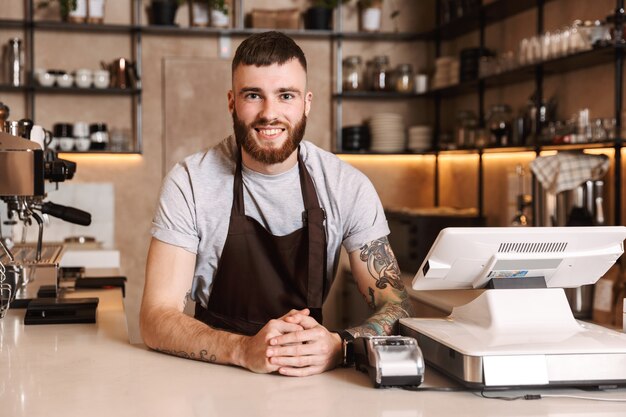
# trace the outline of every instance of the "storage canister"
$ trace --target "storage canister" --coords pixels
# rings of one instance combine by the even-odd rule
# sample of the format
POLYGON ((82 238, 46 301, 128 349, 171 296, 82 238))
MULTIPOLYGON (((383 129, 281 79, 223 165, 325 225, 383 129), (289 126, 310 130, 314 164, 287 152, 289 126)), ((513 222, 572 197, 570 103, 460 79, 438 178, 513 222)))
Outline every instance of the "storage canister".
POLYGON ((409 93, 413 92, 414 86, 414 75, 413 68, 411 64, 399 64, 396 70, 395 77, 395 88, 397 92, 405 93, 409 93))
POLYGON ((360 56, 347 56, 343 61, 342 69, 343 91, 354 91, 363 89, 363 77, 362 60, 360 56))

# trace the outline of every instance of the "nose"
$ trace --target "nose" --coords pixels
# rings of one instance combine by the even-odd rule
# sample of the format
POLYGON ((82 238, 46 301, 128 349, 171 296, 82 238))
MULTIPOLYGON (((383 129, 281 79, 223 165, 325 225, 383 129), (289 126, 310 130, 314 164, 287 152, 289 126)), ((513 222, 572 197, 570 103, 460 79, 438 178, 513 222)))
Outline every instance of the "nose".
POLYGON ((265 99, 267 100, 263 100, 263 104, 260 110, 258 119, 266 120, 270 122, 275 121, 278 117, 278 113, 277 104, 274 100, 270 99, 265 99))

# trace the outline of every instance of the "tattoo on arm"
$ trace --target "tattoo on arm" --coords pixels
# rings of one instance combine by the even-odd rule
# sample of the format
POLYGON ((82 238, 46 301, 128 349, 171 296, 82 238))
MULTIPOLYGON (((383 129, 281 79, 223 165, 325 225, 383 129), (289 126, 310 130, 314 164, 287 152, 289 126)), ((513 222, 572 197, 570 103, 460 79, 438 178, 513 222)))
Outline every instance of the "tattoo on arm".
POLYGON ((167 354, 184 358, 208 362, 212 363, 216 362, 217 359, 215 355, 209 355, 206 350, 202 350, 197 354, 193 352, 178 351, 163 349, 158 349, 157 347, 156 351, 167 354))
POLYGON ((403 290, 404 286, 400 278, 400 270, 397 262, 389 244, 387 237, 383 237, 361 247, 360 259, 366 263, 368 271, 372 277, 376 280, 376 287, 380 289, 386 289, 388 284, 398 290, 403 290))
POLYGON ((375 295, 374 290, 370 287, 368 287, 369 294, 370 300, 369 298, 368 304, 372 310, 375 310, 376 308, 375 295))
POLYGON ((389 244, 387 237, 383 237, 363 246, 360 253, 360 259, 366 263, 368 272, 375 281, 376 289, 383 290, 390 286, 390 295, 385 297, 385 301, 381 306, 376 306, 375 289, 369 286, 368 291, 370 297, 365 299, 373 310, 379 309, 361 326, 349 329, 354 336, 372 335, 397 334, 398 330, 398 319, 405 317, 410 317, 412 313, 412 305, 401 279, 399 266, 389 244))

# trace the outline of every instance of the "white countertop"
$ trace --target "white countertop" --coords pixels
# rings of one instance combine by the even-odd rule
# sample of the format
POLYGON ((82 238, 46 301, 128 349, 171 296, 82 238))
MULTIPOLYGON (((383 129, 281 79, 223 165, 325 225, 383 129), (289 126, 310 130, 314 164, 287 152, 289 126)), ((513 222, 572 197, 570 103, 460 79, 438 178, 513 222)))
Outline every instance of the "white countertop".
MULTIPOLYGON (((626 403, 605 403, 567 399, 544 399, 536 401, 504 401, 483 399, 471 392, 411 392, 398 389, 374 389, 366 375, 351 369, 339 369, 312 377, 300 378, 255 374, 243 369, 182 359, 148 350, 144 345, 129 345, 120 290, 75 292, 80 297, 100 296, 96 324, 39 325, 23 326, 24 310, 10 310, 0 325, 0 416, 134 416, 273 416, 373 416, 396 417, 465 416, 588 416, 591 409, 594 416, 625 416, 626 403)), ((562 390, 549 392, 626 399, 626 388, 608 393, 587 393, 576 390, 562 390)), ((423 386, 454 386, 452 382, 428 368, 423 386)), ((518 392, 501 392, 488 395, 514 395, 518 392)))

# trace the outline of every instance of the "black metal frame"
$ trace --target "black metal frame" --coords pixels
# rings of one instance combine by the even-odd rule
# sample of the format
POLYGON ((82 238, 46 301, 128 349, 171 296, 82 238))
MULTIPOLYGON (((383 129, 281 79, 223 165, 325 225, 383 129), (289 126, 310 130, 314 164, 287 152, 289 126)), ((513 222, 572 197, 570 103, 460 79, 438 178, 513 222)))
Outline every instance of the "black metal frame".
MULTIPOLYGON (((624 22, 624 0, 617 0, 615 15, 615 30, 616 36, 614 48, 615 82, 615 103, 616 137, 612 145, 615 151, 614 162, 614 224, 621 224, 622 191, 622 162, 621 151, 622 147, 621 126, 624 50, 626 42, 622 35, 624 22)), ((501 0, 482 7, 470 17, 473 21, 468 28, 480 31, 480 48, 485 47, 485 25, 501 20, 532 7, 537 9, 536 33, 540 35, 544 32, 544 7, 547 0, 533 0, 517 2, 506 2, 501 0), (516 4, 515 9, 504 9, 507 4, 516 4), (499 18, 495 11, 503 12, 503 16, 499 18)), ((478 170, 478 176, 477 205, 479 216, 484 216, 484 182, 483 149, 476 149, 479 155, 478 170)), ((540 63, 528 67, 534 67, 535 91, 534 97, 536 108, 540 108, 543 101, 543 81, 545 76, 544 63, 540 63)), ((477 87, 480 123, 484 123, 484 95, 487 81, 494 77, 478 80, 477 87)), ((450 39, 467 32, 467 28, 455 29, 458 33, 445 36, 445 28, 439 27, 436 31, 436 56, 440 56, 441 42, 445 39, 450 39)), ((590 64, 600 63, 604 59, 601 55, 603 50, 580 53, 576 57, 591 58, 590 64)), ((435 109, 435 133, 439 132, 441 96, 436 94, 435 109)), ((541 126, 537 122, 533 149, 538 157, 543 148, 538 140, 541 133, 541 126)), ((439 205, 439 189, 438 164, 435 163, 435 205, 439 205)), ((534 211, 533 222, 536 222, 538 194, 534 185, 533 190, 533 207, 534 211)), ((563 59, 558 59, 548 63, 556 68, 563 59)), ((521 77, 525 68, 511 71, 521 77)), ((437 1, 437 21, 439 21, 440 1, 437 1)), ((438 154, 439 148, 438 142, 434 148, 438 154)), ((585 144, 574 148, 585 149, 585 144)))
POLYGON ((140 87, 130 89, 110 88, 105 89, 85 88, 63 88, 38 86, 34 77, 34 52, 35 32, 40 31, 67 31, 89 33, 131 33, 131 52, 136 63, 138 75, 141 81, 141 32, 140 28, 141 10, 141 0, 133 0, 131 7, 131 25, 85 24, 69 24, 64 22, 50 21, 34 21, 34 0, 24 0, 24 20, 4 20, 0 21, 3 27, 9 27, 22 28, 24 32, 25 44, 25 50, 27 58, 26 77, 26 85, 18 87, 0 85, 0 91, 15 92, 23 92, 26 96, 26 116, 34 121, 36 117, 35 99, 37 94, 109 95, 126 95, 131 97, 133 102, 131 119, 133 123, 134 137, 133 151, 129 152, 92 152, 97 154, 108 153, 142 153, 142 91, 140 87))

